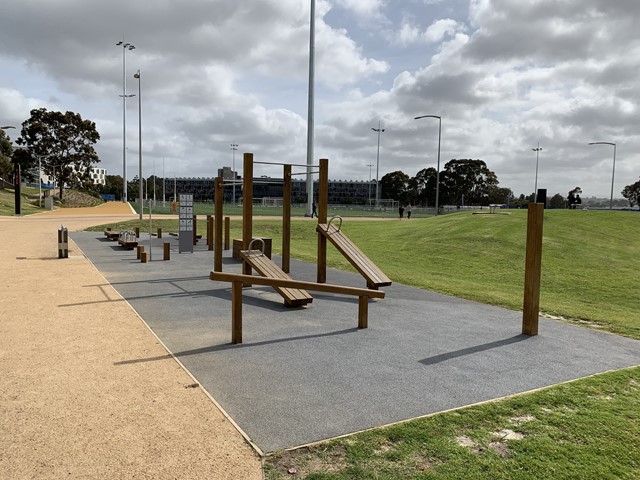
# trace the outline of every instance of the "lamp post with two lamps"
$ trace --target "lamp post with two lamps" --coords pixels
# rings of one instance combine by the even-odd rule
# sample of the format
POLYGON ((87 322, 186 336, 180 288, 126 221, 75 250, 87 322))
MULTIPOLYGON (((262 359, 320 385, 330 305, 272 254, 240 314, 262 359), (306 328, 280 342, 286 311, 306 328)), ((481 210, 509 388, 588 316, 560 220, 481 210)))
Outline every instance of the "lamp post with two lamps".
POLYGON ((385 129, 381 128, 381 121, 379 121, 378 128, 371 128, 372 131, 377 132, 377 146, 376 169, 376 207, 379 207, 380 201, 379 176, 379 165, 380 143, 380 137, 381 133, 385 132, 385 129))
POLYGON ((613 208, 613 198, 614 184, 615 172, 616 150, 616 143, 610 142, 590 142, 589 145, 609 145, 613 146, 613 163, 612 176, 611 185, 610 206, 610 210, 614 209, 613 208))
POLYGON ((126 54, 127 50, 131 51, 137 47, 129 43, 125 43, 124 39, 116 43, 116 46, 122 46, 123 50, 123 92, 120 96, 123 100, 123 184, 122 201, 126 203, 127 201, 127 174, 126 167, 127 169, 126 160, 126 99, 136 95, 126 95, 126 54))
POLYGON ((435 115, 424 115, 413 118, 416 120, 424 118, 435 118, 439 120, 438 141, 437 167, 436 182, 436 187, 435 210, 435 215, 437 216, 439 212, 439 187, 440 165, 441 138, 441 116, 435 115))

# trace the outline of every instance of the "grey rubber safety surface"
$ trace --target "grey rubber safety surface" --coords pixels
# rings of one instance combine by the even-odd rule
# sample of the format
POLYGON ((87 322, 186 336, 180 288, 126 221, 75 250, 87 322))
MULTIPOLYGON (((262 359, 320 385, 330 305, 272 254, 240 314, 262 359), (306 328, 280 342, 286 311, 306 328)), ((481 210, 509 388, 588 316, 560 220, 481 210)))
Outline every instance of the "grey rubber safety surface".
MULTIPOLYGON (((522 313, 437 294, 398 284, 383 289, 387 298, 369 302, 369 329, 357 329, 357 298, 313 292, 314 302, 304 308, 285 308, 281 297, 270 288, 257 286, 243 290, 243 344, 231 345, 231 284, 211 281, 208 276, 213 267, 213 252, 208 251, 203 238, 191 253, 178 254, 177 236, 154 240, 151 263, 141 264, 134 251, 125 251, 98 232, 76 232, 70 236, 93 263, 232 418, 265 453, 530 390, 602 372, 640 364, 640 342, 607 333, 541 318, 538 337, 521 336, 522 313), (171 241, 171 261, 162 261, 162 244, 171 241)), ((365 282, 359 275, 328 269, 327 283, 365 287, 365 282)), ((316 281, 316 265, 292 261, 290 274, 294 279, 316 281)), ((168 361, 167 356, 149 358, 132 356, 115 363, 119 366, 141 362, 168 361)), ((225 250, 222 270, 240 273, 241 265, 225 250)), ((149 250, 149 234, 145 234, 139 243, 149 250)))

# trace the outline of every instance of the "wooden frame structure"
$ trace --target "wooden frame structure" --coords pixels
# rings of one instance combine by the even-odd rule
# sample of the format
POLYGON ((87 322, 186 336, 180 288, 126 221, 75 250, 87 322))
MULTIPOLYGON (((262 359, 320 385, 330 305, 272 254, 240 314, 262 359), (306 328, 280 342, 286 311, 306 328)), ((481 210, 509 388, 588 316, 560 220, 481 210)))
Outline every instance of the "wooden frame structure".
POLYGON ((345 295, 358 296, 358 328, 363 329, 368 328, 368 298, 384 298, 385 293, 381 291, 366 289, 302 281, 278 279, 274 278, 221 272, 210 272, 210 279, 214 281, 227 281, 232 283, 232 344, 242 344, 242 289, 244 284, 248 282, 259 285, 320 291, 345 295))

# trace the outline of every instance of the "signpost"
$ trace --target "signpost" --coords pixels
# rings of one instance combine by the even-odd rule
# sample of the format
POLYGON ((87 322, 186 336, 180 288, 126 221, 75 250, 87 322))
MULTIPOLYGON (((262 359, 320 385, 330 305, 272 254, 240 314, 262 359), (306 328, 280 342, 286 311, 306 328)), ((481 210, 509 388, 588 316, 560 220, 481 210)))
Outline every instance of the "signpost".
POLYGON ((179 199, 179 253, 193 253, 194 226, 193 217, 193 194, 180 194, 179 199))

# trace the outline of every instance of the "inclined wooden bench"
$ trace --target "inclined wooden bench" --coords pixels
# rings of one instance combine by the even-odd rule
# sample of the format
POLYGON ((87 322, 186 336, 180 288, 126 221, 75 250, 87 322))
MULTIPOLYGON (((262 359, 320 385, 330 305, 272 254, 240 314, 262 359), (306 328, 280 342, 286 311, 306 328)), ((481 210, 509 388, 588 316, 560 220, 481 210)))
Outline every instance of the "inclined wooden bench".
POLYGON ((343 220, 339 217, 333 217, 328 224, 318 224, 316 231, 326 237, 336 248, 366 280, 368 288, 375 289, 384 286, 390 286, 392 282, 377 265, 376 265, 347 237, 340 231, 343 220), (336 228, 331 223, 334 218, 340 219, 340 227, 336 228))
POLYGON ((318 291, 347 295, 358 296, 358 328, 363 329, 368 328, 368 304, 369 298, 383 298, 386 294, 382 291, 310 282, 258 276, 211 271, 210 279, 214 281, 226 281, 232 283, 232 344, 242 344, 242 290, 245 283, 271 286, 275 288, 288 288, 318 291))
POLYGON ((121 231, 118 239, 118 243, 125 249, 134 249, 138 244, 136 237, 135 232, 127 231, 121 231))
MULTIPOLYGON (((261 250, 253 250, 251 247, 254 241, 262 241, 262 239, 257 238, 252 240, 249 246, 250 250, 244 250, 240 251, 241 258, 261 275, 265 277, 284 280, 292 280, 290 276, 279 267, 261 250)), ((284 299, 285 305, 291 307, 303 306, 313 301, 313 297, 309 293, 302 289, 274 286, 274 288, 284 299)))

